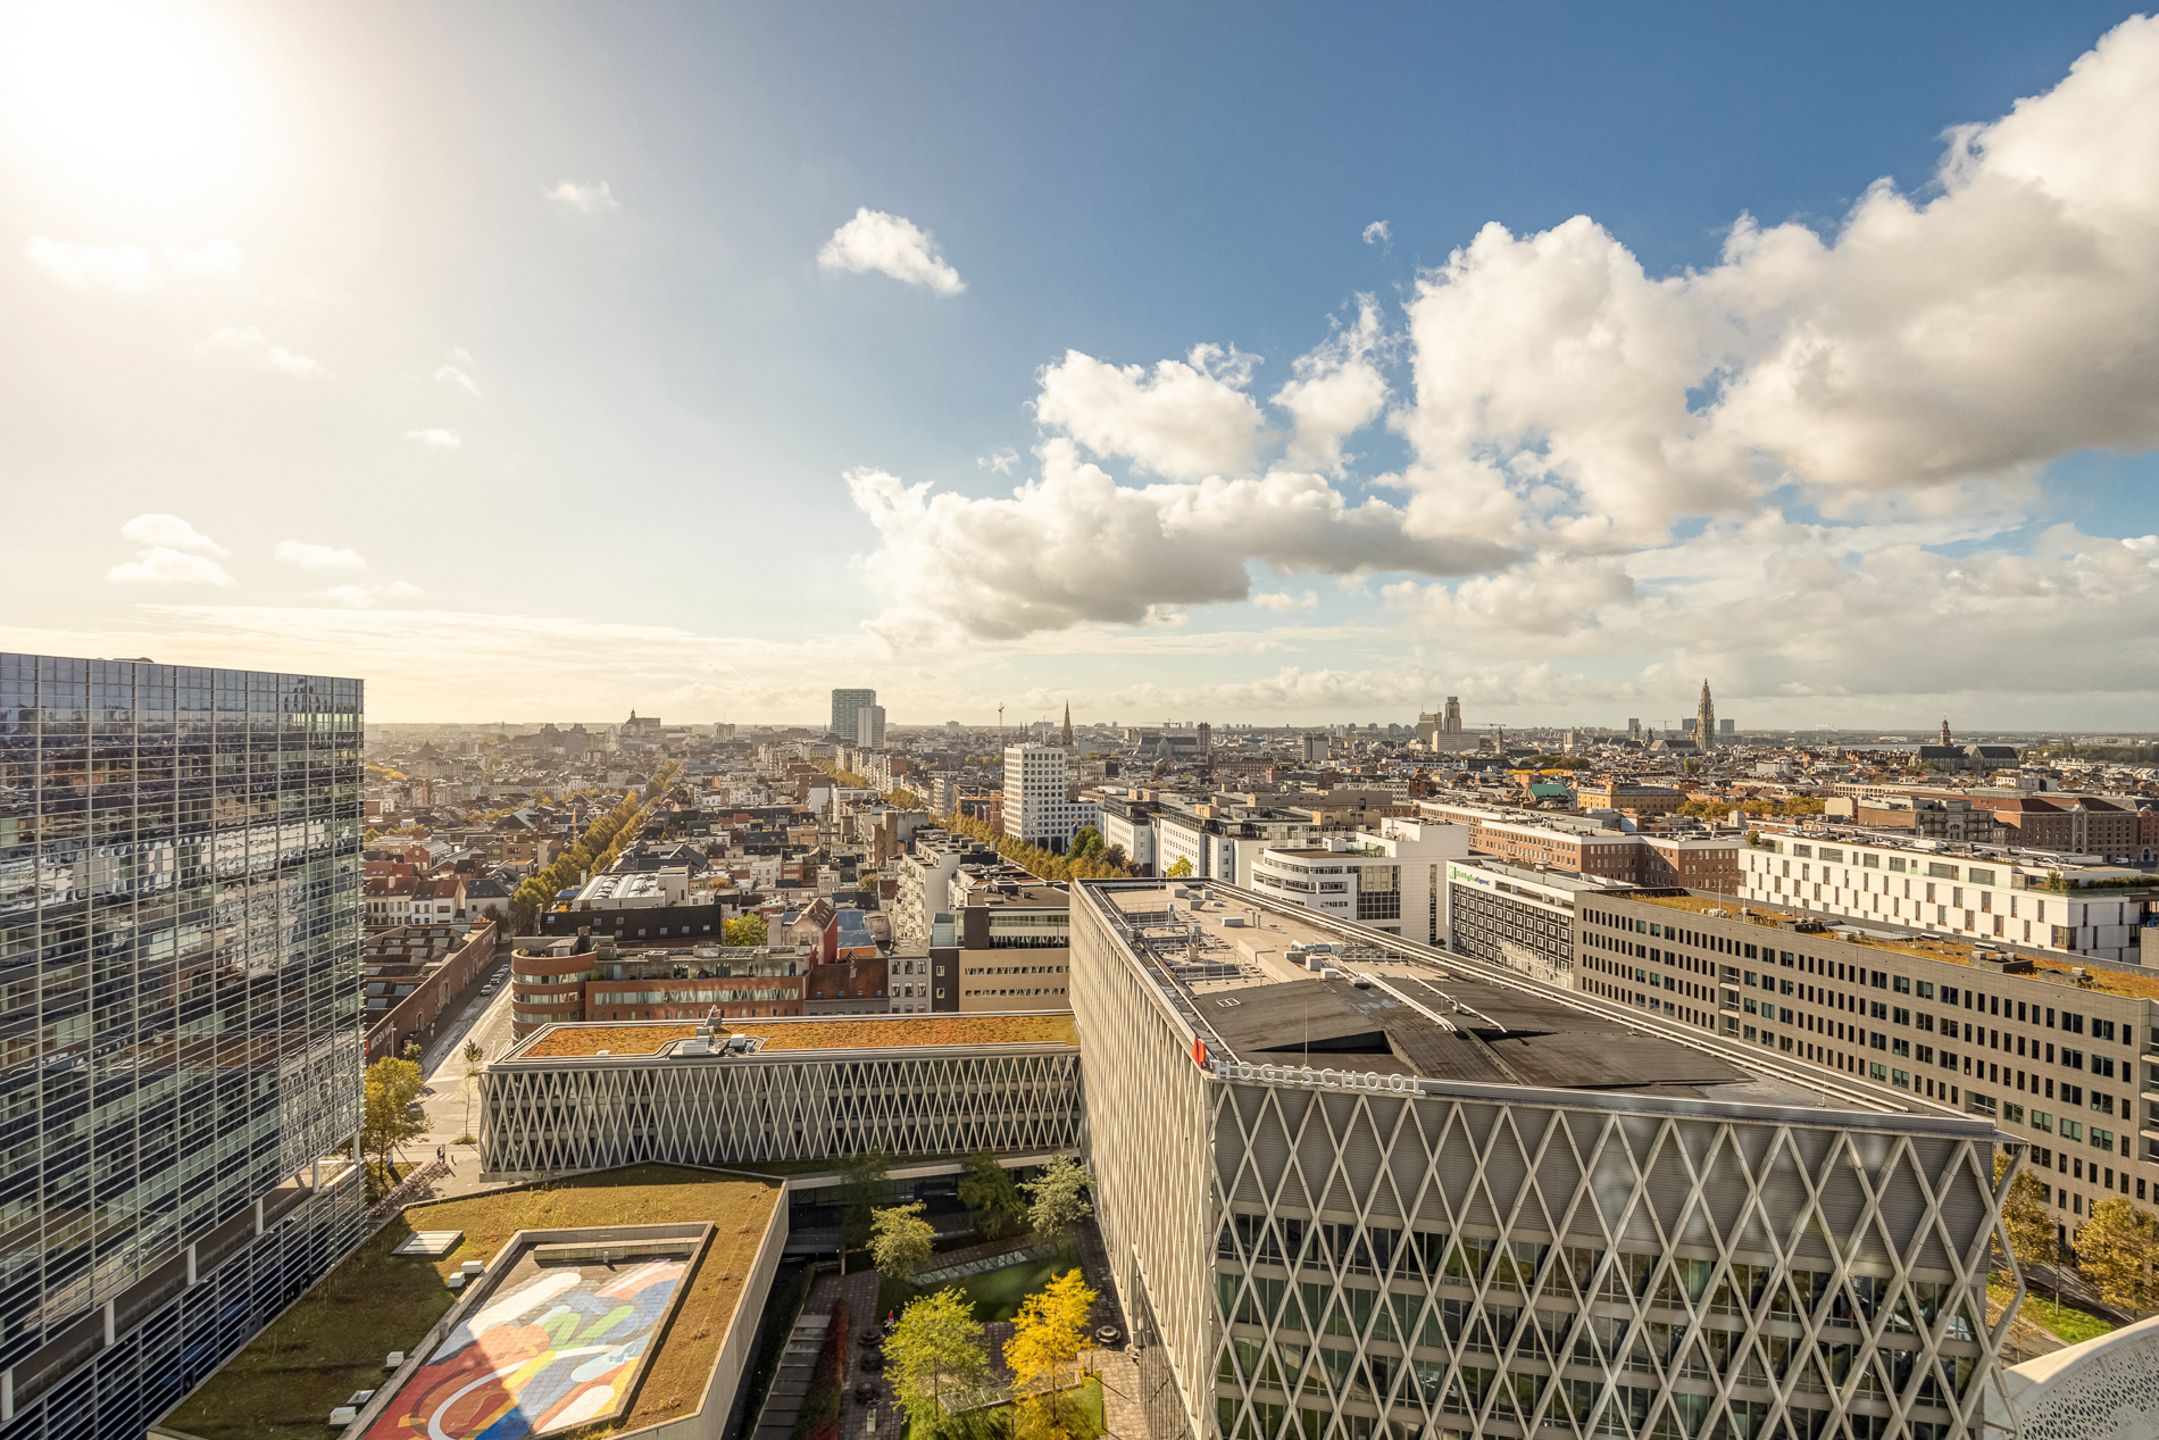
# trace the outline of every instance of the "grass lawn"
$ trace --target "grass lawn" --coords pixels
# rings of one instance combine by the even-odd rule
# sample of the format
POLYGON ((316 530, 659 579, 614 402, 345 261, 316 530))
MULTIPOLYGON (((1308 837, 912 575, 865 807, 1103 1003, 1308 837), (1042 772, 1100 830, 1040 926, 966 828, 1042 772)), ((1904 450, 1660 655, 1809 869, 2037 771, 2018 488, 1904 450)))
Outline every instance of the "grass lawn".
MULTIPOLYGON (((908 1440, 1008 1440, 1012 1433, 1013 1407, 1007 1404, 976 1411, 946 1420, 941 1426, 922 1422, 910 1422, 907 1432, 908 1440)), ((1092 1440, 1105 1432, 1101 1386, 1099 1380, 1089 1377, 1080 1389, 1075 1427, 1069 1433, 1073 1440, 1092 1440)))
POLYGON ((1046 1259, 1036 1259, 974 1275, 955 1283, 975 1303, 977 1320, 986 1323, 1013 1319, 1024 1296, 1039 1290, 1053 1277, 1075 1267, 1075 1263, 1053 1256, 1046 1259))
MULTIPOLYGON (((2020 1313, 2022 1318, 2042 1328, 2066 1344, 2076 1344, 2111 1332, 2116 1328, 2113 1324, 2074 1307, 2056 1302, 2034 1291, 2027 1290, 2020 1313)), ((2008 1287, 1990 1281, 1989 1296, 1996 1306, 2006 1305, 2010 1294, 2008 1287)))
POLYGON ((456 1298, 442 1282, 465 1261, 490 1261, 518 1230, 606 1224, 712 1222, 716 1231, 638 1388, 629 1421, 643 1425, 689 1413, 701 1402, 709 1369, 775 1204, 784 1203, 777 1186, 756 1180, 716 1178, 702 1172, 648 1164, 544 1186, 495 1192, 410 1208, 374 1235, 255 1338, 165 1419, 174 1427, 207 1440, 323 1440, 327 1413, 356 1390, 380 1386, 386 1352, 414 1349, 456 1298), (414 1230, 463 1230, 459 1247, 440 1260, 393 1256, 390 1251, 414 1230))

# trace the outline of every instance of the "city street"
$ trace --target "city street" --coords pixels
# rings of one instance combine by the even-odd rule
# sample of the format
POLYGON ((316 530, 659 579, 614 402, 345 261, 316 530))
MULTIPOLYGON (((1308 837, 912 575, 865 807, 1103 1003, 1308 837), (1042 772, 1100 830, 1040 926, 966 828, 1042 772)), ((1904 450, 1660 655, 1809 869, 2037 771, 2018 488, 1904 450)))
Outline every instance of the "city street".
POLYGON ((468 1180, 478 1169, 471 1148, 452 1144, 462 1135, 478 1132, 477 1110, 468 1111, 468 1093, 476 1106, 477 1084, 466 1081, 467 1067, 461 1053, 469 1040, 477 1042, 488 1060, 501 1055, 512 1042, 510 987, 506 976, 491 995, 476 994, 445 1027, 423 1056, 422 1067, 430 1093, 421 1097, 427 1118, 427 1131, 406 1147, 407 1156, 417 1159, 432 1154, 437 1145, 449 1148, 459 1180, 468 1180))

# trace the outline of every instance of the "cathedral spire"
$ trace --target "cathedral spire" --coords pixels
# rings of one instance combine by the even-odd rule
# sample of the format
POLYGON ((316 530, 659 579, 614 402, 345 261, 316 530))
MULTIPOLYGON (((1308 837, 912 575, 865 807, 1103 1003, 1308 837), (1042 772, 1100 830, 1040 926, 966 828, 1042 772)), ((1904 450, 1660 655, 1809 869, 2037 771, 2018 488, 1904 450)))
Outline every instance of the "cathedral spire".
POLYGON ((1067 700, 1064 710, 1061 741, 1063 748, 1069 751, 1075 748, 1074 734, 1069 700, 1067 700))
POLYGON ((1698 749, 1706 751, 1716 744, 1716 726, 1714 705, 1709 682, 1705 676, 1699 697, 1696 727, 1696 742, 1698 749))

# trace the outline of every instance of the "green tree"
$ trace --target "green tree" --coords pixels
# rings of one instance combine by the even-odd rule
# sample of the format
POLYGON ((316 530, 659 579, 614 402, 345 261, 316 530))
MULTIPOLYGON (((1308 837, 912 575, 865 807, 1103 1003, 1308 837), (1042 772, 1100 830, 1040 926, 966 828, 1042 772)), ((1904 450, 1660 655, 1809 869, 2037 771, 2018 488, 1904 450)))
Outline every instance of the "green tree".
POLYGON ((723 942, 731 946, 762 946, 768 943, 768 923, 763 915, 752 912, 746 912, 729 918, 723 922, 723 942))
MULTIPOLYGON (((2051 1210, 2048 1184, 2029 1169, 2020 1171, 2002 1198, 2002 1215, 2011 1253, 2020 1269, 2028 1272, 2035 1266, 2053 1267, 2060 1259, 2057 1228, 2051 1210)), ((2012 1159, 2006 1149, 1996 1153, 1995 1174, 1998 1184, 2012 1159)))
POLYGON ((1074 833, 1065 853, 1071 857, 1081 859, 1091 858, 1100 854, 1104 845, 1103 836, 1097 828, 1092 826, 1082 826, 1074 833))
POLYGON ((1027 1195, 1029 1226, 1036 1235, 1064 1249, 1070 1246, 1072 1228, 1093 1213, 1087 1194, 1091 1184, 1091 1176, 1086 1166, 1072 1156, 1061 1156, 1044 1166, 1036 1178, 1018 1187, 1027 1195))
POLYGON ((2159 1274, 2154 1271, 2155 1258, 2159 1258, 2159 1217, 2124 1198, 2115 1197, 2098 1203, 2076 1237, 2077 1267, 2106 1303, 2141 1316, 2159 1308, 2159 1274))
POLYGON ((934 1229, 924 1217, 925 1204, 916 1202, 872 1210, 869 1249, 872 1260, 879 1272, 909 1285, 927 1264, 934 1250, 934 1229))
POLYGON ((410 1113, 422 1087, 421 1069, 415 1061, 400 1057, 386 1056, 368 1065, 364 1073, 363 1109, 360 1140, 363 1156, 375 1158, 384 1174, 389 1173, 392 1156, 401 1145, 425 1132, 425 1118, 410 1113))
POLYGON ((988 1150, 969 1155, 958 1188, 959 1201, 974 1215, 977 1228, 985 1239, 998 1239, 1015 1232, 1024 1221, 1027 1209, 1010 1174, 988 1150))
POLYGON ((1071 1389, 1079 1380, 1079 1360, 1087 1345, 1090 1318, 1098 1293, 1086 1284, 1080 1270, 1072 1268, 1054 1277, 1040 1290, 1024 1298, 1013 1322, 1013 1332, 1003 1349, 1004 1362, 1013 1375, 1017 1435, 1042 1440, 1073 1435, 1078 1429, 1077 1409, 1071 1389))
POLYGON ((1183 878, 1191 876, 1194 868, 1189 858, 1179 858, 1165 873, 1166 878, 1183 878))
POLYGON ((468 1040, 460 1053, 465 1065, 464 1088, 464 1133, 469 1135, 471 1131, 470 1112, 473 1082, 485 1057, 483 1049, 476 1040, 468 1040))
POLYGON ((839 1188, 843 1251, 867 1243, 871 1230, 871 1213, 875 1203, 885 1192, 892 1157, 881 1149, 846 1159, 840 1165, 841 1184, 839 1188))
POLYGON ((989 1360, 982 1324, 975 1318, 973 1304, 958 1289, 950 1287, 908 1303, 884 1345, 887 1372, 895 1398, 911 1424, 935 1432, 947 1418, 947 1406, 963 1407, 982 1397, 989 1387, 989 1360))

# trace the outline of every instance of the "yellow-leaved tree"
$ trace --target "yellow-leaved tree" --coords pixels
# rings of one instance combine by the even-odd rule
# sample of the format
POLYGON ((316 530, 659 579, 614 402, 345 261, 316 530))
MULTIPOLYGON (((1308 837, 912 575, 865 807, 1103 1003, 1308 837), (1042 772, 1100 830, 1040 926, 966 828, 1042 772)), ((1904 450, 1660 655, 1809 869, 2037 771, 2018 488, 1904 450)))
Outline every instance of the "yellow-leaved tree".
POLYGON ((1012 1373, 1015 1398, 1015 1433, 1019 1440, 1063 1440, 1092 1430, 1084 1426, 1078 1403, 1079 1358, 1087 1343, 1089 1322, 1097 1294, 1075 1267, 1051 1279, 1041 1290, 1025 1297, 1013 1322, 1013 1333, 1003 1349, 1004 1362, 1012 1373))

